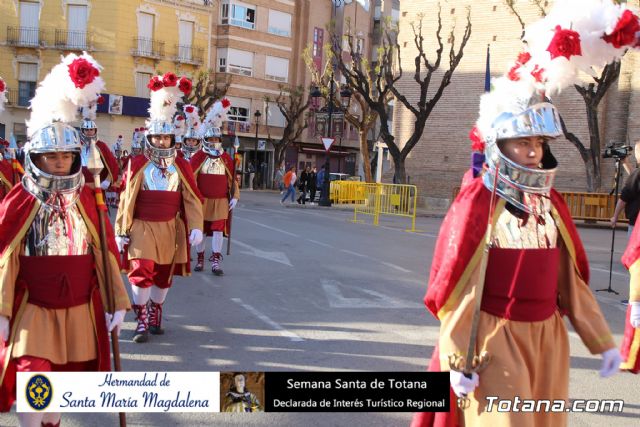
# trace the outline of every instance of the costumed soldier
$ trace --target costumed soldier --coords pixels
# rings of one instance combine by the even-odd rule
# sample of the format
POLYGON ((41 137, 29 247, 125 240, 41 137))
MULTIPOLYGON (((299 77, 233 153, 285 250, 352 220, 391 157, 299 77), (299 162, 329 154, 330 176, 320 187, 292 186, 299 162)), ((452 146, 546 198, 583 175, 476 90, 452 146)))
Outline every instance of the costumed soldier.
POLYGON ((116 222, 116 240, 121 251, 126 247, 124 265, 131 284, 137 325, 133 338, 134 342, 147 342, 149 333, 159 335, 164 333, 162 326, 162 309, 174 275, 189 276, 190 270, 188 249, 190 244, 198 244, 202 239, 202 200, 188 162, 176 157, 174 130, 172 119, 176 111, 176 103, 182 96, 181 91, 187 95, 191 88, 190 81, 183 76, 178 87, 176 77, 167 78, 167 73, 164 78, 160 76, 153 77, 150 82, 151 94, 150 119, 147 126, 144 156, 132 157, 130 167, 130 177, 126 171, 116 222))
POLYGON ((618 58, 625 50, 609 45, 607 31, 617 27, 614 21, 596 31, 601 17, 622 17, 624 9, 607 2, 576 2, 570 7, 555 8, 543 20, 527 28, 524 38, 529 52, 521 54, 507 76, 493 79, 491 91, 482 96, 476 134, 485 143, 486 171, 463 187, 444 219, 435 248, 425 303, 430 312, 440 320, 440 337, 429 367, 430 371, 449 371, 451 387, 460 400, 451 395, 451 412, 415 414, 412 426, 444 425, 491 426, 562 426, 567 424, 567 411, 501 411, 489 405, 489 396, 501 400, 564 401, 568 407, 570 352, 568 335, 563 316, 567 316, 577 334, 590 352, 601 356, 600 377, 608 377, 618 372, 621 358, 605 319, 589 286, 589 267, 586 253, 563 197, 552 187, 558 164, 551 152, 555 138, 563 135, 559 113, 546 97, 573 83, 579 66, 602 65, 612 58, 618 58), (598 42, 598 50, 579 40, 598 42))
POLYGON ((91 145, 95 140, 95 144, 98 149, 104 168, 100 175, 102 190, 106 191, 111 185, 116 183, 118 179, 120 171, 118 162, 106 143, 97 139, 96 112, 98 104, 102 103, 102 96, 99 96, 86 107, 82 108, 83 121, 80 128, 80 135, 82 147, 81 156, 82 160, 83 172, 86 184, 93 188, 93 177, 87 166, 91 145))
MULTIPOLYGON (((235 174, 232 159, 223 149, 221 139, 221 126, 226 117, 226 112, 231 105, 227 99, 214 103, 207 115, 203 124, 204 129, 202 150, 192 156, 190 162, 200 191, 205 198, 203 206, 204 218, 204 231, 207 236, 212 236, 212 273, 218 276, 225 274, 221 268, 223 236, 229 232, 229 213, 235 206, 239 198, 239 188, 234 178, 235 174)), ((205 239, 197 247, 197 261, 194 271, 202 271, 204 267, 205 245, 205 239)))
POLYGON ((635 227, 622 259, 622 262, 629 271, 630 275, 630 281, 629 304, 627 311, 625 322, 625 328, 621 351, 624 360, 620 368, 636 374, 640 373, 640 232, 637 231, 640 227, 635 227))
POLYGON ((176 154, 177 157, 183 157, 182 151, 183 141, 183 136, 185 132, 185 117, 181 114, 177 114, 174 119, 173 125, 175 130, 174 134, 176 142, 175 144, 176 154))
POLYGON ((134 132, 132 141, 131 146, 131 150, 130 159, 138 156, 142 156, 143 152, 142 151, 142 147, 144 135, 144 128, 136 128, 134 132))
MULTIPOLYGON (((13 188, 0 207, 0 410, 8 412, 15 398, 16 372, 71 371, 110 371, 110 357, 108 331, 119 328, 130 305, 119 271, 118 255, 111 224, 106 220, 108 265, 103 264, 99 217, 94 193, 84 182, 81 159, 82 147, 78 133, 70 123, 76 120, 76 112, 85 100, 94 98, 105 86, 99 74, 101 67, 86 53, 79 57, 71 53, 44 78, 31 102, 31 117, 27 124, 29 140, 25 147, 25 174, 21 183, 13 188), (105 306, 109 293, 113 291, 115 312, 105 316, 105 306)), ((20 426, 60 426, 60 413, 19 413, 20 426)))
MULTIPOLYGON (((6 195, 20 179, 20 175, 16 172, 14 163, 15 159, 8 159, 12 155, 8 152, 9 142, 3 138, 0 138, 0 203, 6 195)), ((3 111, 6 100, 6 86, 4 80, 0 77, 0 115, 3 111)))
POLYGON ((193 155, 201 149, 202 142, 202 138, 200 134, 200 125, 199 110, 197 106, 193 105, 186 105, 184 108, 185 118, 185 133, 183 137, 182 153, 184 158, 189 161, 193 155))

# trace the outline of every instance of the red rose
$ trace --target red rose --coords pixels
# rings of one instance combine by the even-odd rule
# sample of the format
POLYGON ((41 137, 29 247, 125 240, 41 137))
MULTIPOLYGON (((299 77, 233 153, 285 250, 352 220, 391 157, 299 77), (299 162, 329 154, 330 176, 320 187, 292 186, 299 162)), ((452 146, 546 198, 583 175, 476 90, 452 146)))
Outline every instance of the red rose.
POLYGON ((4 80, 0 79, 0 92, 4 92, 6 88, 6 86, 4 80))
POLYGON ((194 109, 194 107, 190 105, 185 107, 185 112, 188 113, 193 113, 194 109))
POLYGON ((178 116, 177 116, 176 120, 179 121, 183 121, 185 120, 184 116, 180 115, 178 116))
POLYGON ((75 86, 77 88, 83 89, 86 85, 92 83, 96 77, 100 74, 99 70, 93 66, 90 62, 83 58, 76 58, 72 63, 68 65, 69 75, 75 86))
POLYGON ((631 45, 636 42, 636 33, 640 31, 640 23, 637 16, 633 14, 630 10, 625 10, 620 18, 611 34, 602 36, 603 40, 617 48, 624 46, 631 45))
POLYGON ((104 102, 104 98, 101 94, 97 99, 97 101, 96 101, 98 105, 102 105, 104 102))
POLYGON ((174 73, 168 72, 163 76, 162 80, 165 87, 172 87, 176 86, 178 80, 177 76, 174 73))
POLYGON ((511 68, 507 75, 510 81, 518 81, 520 80, 520 76, 518 72, 517 72, 520 67, 520 64, 517 64, 511 68))
POLYGON ((469 137, 472 142, 471 146, 473 151, 483 152, 485 147, 485 143, 482 138, 480 132, 477 127, 478 126, 474 126, 469 133, 469 137))
POLYGON ((181 77, 178 86, 180 91, 184 93, 184 95, 188 95, 191 92, 192 88, 192 83, 189 79, 185 77, 181 77))
POLYGON ((539 68, 539 66, 537 64, 532 72, 531 70, 531 75, 534 77, 537 82, 542 83, 544 79, 543 76, 543 74, 546 70, 543 68, 539 68))
POLYGON ((556 57, 563 56, 569 60, 571 56, 581 56, 580 34, 575 31, 567 29, 563 29, 558 25, 555 29, 555 33, 547 49, 551 55, 551 59, 555 59, 556 57))
POLYGON ((517 62, 518 63, 523 65, 525 64, 531 59, 531 55, 527 52, 522 52, 518 55, 517 62))
POLYGON ((223 99, 222 100, 222 104, 223 108, 226 108, 230 106, 231 105, 230 101, 226 98, 225 98, 223 99))
POLYGON ((147 86, 150 90, 155 91, 156 91, 163 88, 164 84, 162 80, 161 80, 159 76, 155 76, 150 79, 150 80, 147 86))

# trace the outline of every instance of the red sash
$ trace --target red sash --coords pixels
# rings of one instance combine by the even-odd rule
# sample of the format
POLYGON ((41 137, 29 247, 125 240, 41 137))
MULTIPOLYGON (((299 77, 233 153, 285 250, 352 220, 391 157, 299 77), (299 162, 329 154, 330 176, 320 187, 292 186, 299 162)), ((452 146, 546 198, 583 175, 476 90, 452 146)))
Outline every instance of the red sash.
POLYGON ((62 309, 90 303, 92 291, 97 288, 97 279, 95 275, 94 255, 88 254, 87 255, 65 256, 20 256, 20 269, 17 281, 24 281, 29 292, 28 297, 28 302, 41 307, 52 309, 62 309))
POLYGON ((219 175, 199 173, 197 177, 197 184, 199 189, 205 198, 213 199, 220 198, 228 198, 228 179, 225 173, 219 175))
POLYGON ((493 248, 490 250, 486 276, 486 281, 482 299, 481 309, 490 314, 511 320, 532 322, 546 320, 557 310, 557 289, 559 258, 559 249, 515 249, 493 248))
POLYGON ((134 218, 146 221, 158 222, 167 221, 175 218, 180 210, 182 201, 182 196, 180 192, 176 191, 146 190, 140 190, 135 203, 134 218))

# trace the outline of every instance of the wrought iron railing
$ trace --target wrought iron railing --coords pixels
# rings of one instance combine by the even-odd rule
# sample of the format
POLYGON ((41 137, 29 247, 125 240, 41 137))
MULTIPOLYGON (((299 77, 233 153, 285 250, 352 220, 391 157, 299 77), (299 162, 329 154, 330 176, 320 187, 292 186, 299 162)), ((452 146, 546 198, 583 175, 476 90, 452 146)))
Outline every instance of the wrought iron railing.
POLYGON ((91 34, 86 31, 73 31, 61 29, 55 29, 55 44, 56 48, 71 50, 92 50, 91 43, 91 34))
POLYGON ((174 58, 176 62, 184 63, 188 63, 196 65, 202 64, 204 60, 204 49, 205 48, 191 45, 175 45, 176 53, 174 58))
POLYGON ((159 59, 165 57, 165 42, 154 39, 138 37, 133 39, 133 44, 132 55, 135 56, 159 59))
POLYGON ((7 44, 11 46, 26 47, 32 47, 36 48, 45 46, 45 32, 42 28, 22 27, 7 27, 7 44))

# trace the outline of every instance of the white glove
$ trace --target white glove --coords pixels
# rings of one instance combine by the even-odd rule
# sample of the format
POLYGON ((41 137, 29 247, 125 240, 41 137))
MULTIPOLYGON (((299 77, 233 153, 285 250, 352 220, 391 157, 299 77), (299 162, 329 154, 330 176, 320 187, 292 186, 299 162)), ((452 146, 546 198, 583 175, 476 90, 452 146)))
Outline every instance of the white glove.
POLYGON ((105 317, 107 325, 108 333, 115 329, 117 335, 119 335, 123 321, 125 316, 126 310, 122 309, 123 310, 118 310, 112 315, 109 313, 105 313, 105 317))
POLYGON ((116 236, 115 238, 118 249, 120 253, 124 253, 124 246, 129 244, 131 242, 130 241, 129 237, 125 236, 116 236))
POLYGON ((106 190, 108 189, 110 185, 110 181, 107 180, 103 180, 105 181, 102 181, 100 187, 102 188, 100 189, 106 190))
POLYGON ((455 394, 459 397, 465 396, 471 393, 479 384, 479 377, 477 373, 472 373, 472 379, 465 377, 463 373, 451 370, 450 373, 450 383, 453 390, 455 394))
POLYGON ((617 348, 613 348, 606 351, 601 354, 603 359, 600 371, 600 376, 604 378, 610 377, 619 371, 619 366, 622 362, 622 358, 618 349, 617 348))
POLYGON ((9 336, 9 318, 5 316, 1 315, 0 316, 0 339, 3 341, 7 341, 9 336))
POLYGON ((631 307, 630 316, 630 324, 635 328, 640 328, 640 302, 630 302, 631 307))
POLYGON ((203 238, 203 234, 201 230, 197 229, 193 229, 190 234, 189 241, 190 244, 196 246, 202 242, 203 238))
POLYGON ((236 206, 238 199, 234 198, 232 198, 229 202, 229 211, 231 211, 236 206))

